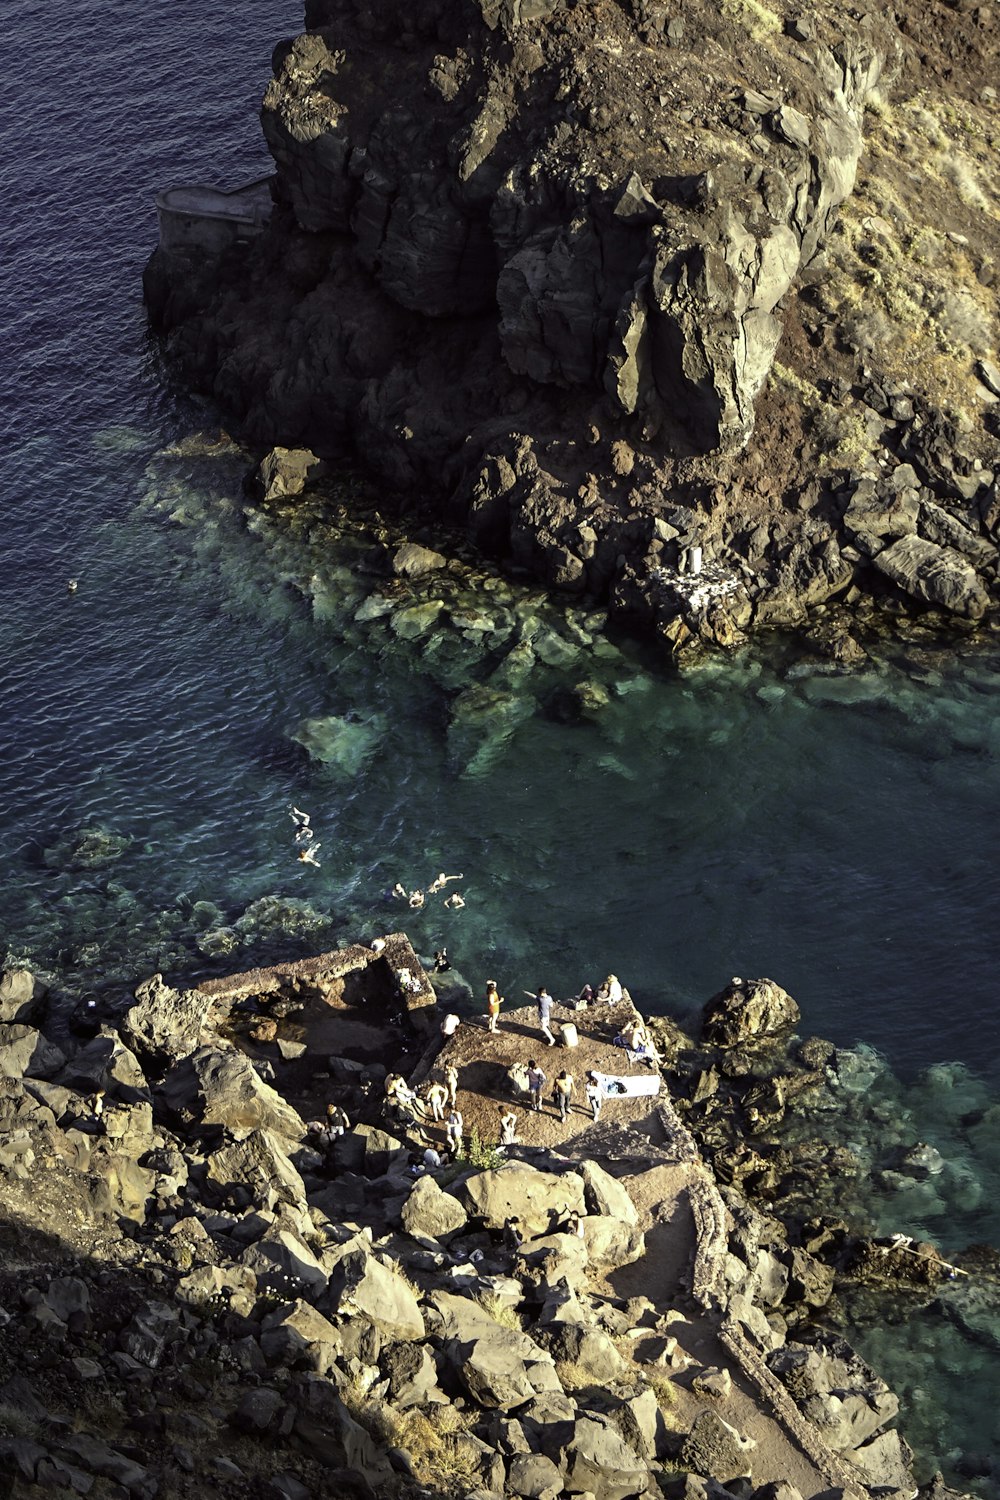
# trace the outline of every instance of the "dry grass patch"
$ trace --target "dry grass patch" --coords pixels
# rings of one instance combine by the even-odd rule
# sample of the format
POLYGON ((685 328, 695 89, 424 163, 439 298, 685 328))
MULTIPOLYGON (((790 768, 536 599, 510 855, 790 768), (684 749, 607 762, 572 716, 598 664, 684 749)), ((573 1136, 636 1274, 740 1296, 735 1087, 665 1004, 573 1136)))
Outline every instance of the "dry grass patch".
POLYGON ((395 1427, 394 1445, 402 1448, 408 1453, 419 1481, 445 1494, 462 1493, 478 1486, 479 1478, 475 1448, 467 1442, 469 1421, 451 1404, 432 1407, 426 1414, 415 1409, 398 1415, 395 1427))
POLYGON ((523 1331, 521 1318, 516 1309, 496 1292, 484 1292, 475 1299, 480 1307, 500 1326, 519 1333, 523 1331))
POLYGON ((723 0, 723 12, 733 20, 746 27, 753 39, 758 42, 781 32, 784 24, 782 17, 758 0, 723 0))

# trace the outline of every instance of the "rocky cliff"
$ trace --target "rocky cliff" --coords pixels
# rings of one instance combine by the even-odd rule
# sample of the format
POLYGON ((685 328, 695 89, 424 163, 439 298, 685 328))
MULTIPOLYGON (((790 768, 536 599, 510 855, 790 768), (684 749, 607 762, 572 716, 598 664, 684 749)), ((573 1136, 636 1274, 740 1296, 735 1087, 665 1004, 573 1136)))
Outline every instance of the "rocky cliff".
MULTIPOLYGON (((914 1253, 812 1223, 812 1253, 796 1232, 716 1180, 678 1111, 704 1128, 704 1062, 741 1076, 719 1053, 765 1056, 799 1015, 793 999, 771 981, 734 981, 707 1006, 701 1054, 670 1022, 659 1022, 674 1081, 658 1098, 606 1099, 599 1124, 578 1104, 566 1125, 522 1111, 524 1138, 504 1155, 472 1135, 457 1160, 423 1168, 423 1149, 443 1132, 412 1090, 389 1091, 386 1067, 404 1067, 413 1083, 454 1063, 458 1103, 470 1121, 504 1094, 501 1068, 483 1093, 475 1087, 487 1032, 463 1026, 474 1062, 445 1049, 426 1020, 431 983, 402 933, 177 992, 156 975, 120 998, 67 1013, 41 979, 22 969, 0 974, 0 1245, 0 1490, 13 1500, 46 1495, 151 1500, 229 1493, 257 1500, 425 1500, 436 1497, 668 1496, 668 1500, 795 1500, 820 1494, 905 1500, 916 1494, 907 1444, 891 1426, 899 1402, 840 1336, 821 1328, 845 1245, 868 1253, 872 1281, 917 1280, 930 1297, 948 1270, 930 1245, 914 1253)), ((632 1009, 628 999, 574 1014, 581 1049, 602 1044, 632 1009)), ((775 1054, 773 1078, 753 1095, 806 1088, 809 1070, 775 1054)), ((499 1039, 526 1050, 531 1037, 508 1017, 499 1039)), ((921 1489, 922 1500, 957 1500, 939 1478, 921 1489)), ((738 1103, 715 1118, 739 1121, 738 1103)))
POLYGON ((743 0, 671 10, 646 0, 388 0, 376 10, 352 0, 306 0, 306 34, 278 46, 261 120, 276 165, 274 214, 266 234, 222 261, 157 254, 146 273, 147 300, 172 357, 236 419, 247 439, 356 459, 382 482, 465 524, 478 544, 568 591, 610 600, 618 615, 660 632, 676 652, 698 637, 729 645, 755 626, 802 626, 841 602, 864 621, 875 607, 969 625, 991 617, 997 601, 997 350, 995 8, 932 4, 907 17, 884 4, 796 12, 743 0), (707 566, 696 582, 687 567, 694 547, 707 566))

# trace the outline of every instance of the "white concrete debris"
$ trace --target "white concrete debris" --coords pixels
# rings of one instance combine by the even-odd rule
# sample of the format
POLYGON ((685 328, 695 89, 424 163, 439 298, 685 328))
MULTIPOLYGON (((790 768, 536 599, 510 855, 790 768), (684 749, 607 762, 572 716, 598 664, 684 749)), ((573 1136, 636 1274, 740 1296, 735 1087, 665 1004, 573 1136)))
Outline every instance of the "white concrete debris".
POLYGON ((717 563, 706 562, 698 575, 682 573, 675 568, 661 566, 651 570, 650 576, 653 581, 668 586, 674 594, 682 597, 689 610, 696 613, 705 609, 713 602, 735 592, 742 584, 741 577, 717 563))

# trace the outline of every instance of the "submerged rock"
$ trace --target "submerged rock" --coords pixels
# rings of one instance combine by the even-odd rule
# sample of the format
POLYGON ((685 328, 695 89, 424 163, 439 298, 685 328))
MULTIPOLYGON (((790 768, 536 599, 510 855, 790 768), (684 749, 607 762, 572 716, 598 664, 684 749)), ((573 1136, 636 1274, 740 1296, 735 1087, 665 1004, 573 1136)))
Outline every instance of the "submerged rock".
POLYGON ((454 770, 471 777, 486 774, 503 754, 508 742, 522 723, 534 714, 534 699, 481 684, 475 684, 459 694, 452 704, 447 736, 449 760, 454 770))
POLYGON ((384 732, 384 723, 376 716, 363 721, 331 715, 322 717, 303 719, 288 736, 302 746, 312 760, 349 778, 357 777, 376 753, 384 732))
POLYGON ((85 870, 96 869, 115 862, 124 855, 134 842, 131 836, 120 834, 99 824, 80 829, 68 839, 44 851, 43 858, 46 865, 52 869, 85 870))
POLYGON ((234 931, 242 937, 301 936, 318 932, 330 926, 333 918, 318 911, 306 901, 296 898, 270 895, 262 897, 250 904, 233 925, 234 931))

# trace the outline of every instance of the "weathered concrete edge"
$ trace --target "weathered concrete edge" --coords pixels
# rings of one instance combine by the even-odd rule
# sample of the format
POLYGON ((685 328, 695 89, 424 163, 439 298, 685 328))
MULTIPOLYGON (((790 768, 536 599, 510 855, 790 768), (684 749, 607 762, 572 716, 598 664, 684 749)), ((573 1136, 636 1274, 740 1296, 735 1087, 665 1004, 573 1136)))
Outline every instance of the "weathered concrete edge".
POLYGON ((691 1280, 691 1295, 706 1312, 722 1316, 718 1337, 743 1374, 810 1461, 834 1485, 841 1486, 853 1496, 863 1497, 867 1492, 856 1471, 836 1455, 753 1348, 736 1321, 728 1316, 723 1261, 727 1246, 726 1208, 712 1175, 690 1133, 677 1116, 669 1098, 664 1103, 664 1112, 672 1116, 676 1135, 685 1137, 703 1174, 688 1186, 694 1220, 696 1241, 691 1280))
POLYGON ((378 948, 358 943, 301 959, 203 981, 196 986, 197 991, 215 1002, 235 1002, 250 995, 273 994, 292 981, 334 980, 375 963, 385 962, 393 969, 407 968, 420 988, 402 995, 411 1021, 419 1030, 427 1030, 428 1016, 436 1004, 436 996, 429 979, 405 932, 392 932, 380 939, 378 948))

